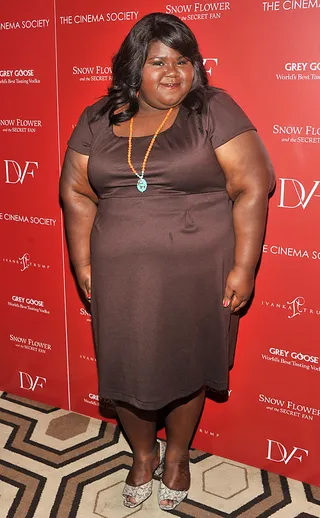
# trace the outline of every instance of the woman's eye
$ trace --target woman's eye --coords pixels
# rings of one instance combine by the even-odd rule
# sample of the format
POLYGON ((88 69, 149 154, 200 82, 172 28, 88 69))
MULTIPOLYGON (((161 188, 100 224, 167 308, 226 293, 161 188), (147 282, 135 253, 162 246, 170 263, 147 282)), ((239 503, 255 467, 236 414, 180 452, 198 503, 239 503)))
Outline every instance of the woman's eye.
POLYGON ((163 62, 159 61, 157 62, 153 62, 153 65, 156 66, 163 65, 163 62))
POLYGON ((178 65, 183 65, 187 64, 187 60, 180 60, 178 63, 178 65))

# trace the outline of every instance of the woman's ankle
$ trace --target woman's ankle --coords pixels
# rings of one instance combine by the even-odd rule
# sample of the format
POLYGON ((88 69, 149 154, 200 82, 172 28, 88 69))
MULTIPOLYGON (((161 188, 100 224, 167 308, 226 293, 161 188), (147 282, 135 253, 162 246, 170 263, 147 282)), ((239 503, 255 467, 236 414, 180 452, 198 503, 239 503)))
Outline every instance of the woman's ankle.
POLYGON ((159 446, 157 441, 156 440, 154 446, 150 451, 142 450, 137 450, 133 452, 133 457, 134 461, 142 463, 146 463, 151 462, 159 455, 159 446))
POLYGON ((181 463, 189 463, 190 457, 188 448, 173 448, 167 447, 166 456, 166 463, 180 464, 181 463))

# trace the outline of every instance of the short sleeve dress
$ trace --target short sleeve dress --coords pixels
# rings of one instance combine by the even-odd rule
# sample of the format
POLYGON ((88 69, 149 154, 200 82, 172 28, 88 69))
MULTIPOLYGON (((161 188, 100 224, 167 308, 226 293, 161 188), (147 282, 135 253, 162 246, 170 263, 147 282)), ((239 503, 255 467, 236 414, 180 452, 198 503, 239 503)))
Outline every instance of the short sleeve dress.
MULTIPOLYGON (((255 129, 243 111, 226 92, 211 87, 206 91, 204 105, 201 115, 182 106, 173 125, 158 135, 148 160, 145 176, 149 188, 142 193, 137 190, 137 179, 127 165, 128 138, 116 136, 106 114, 96 121, 91 121, 105 101, 101 100, 84 110, 68 143, 73 150, 89 156, 88 178, 99 198, 98 207, 91 234, 92 316, 97 359, 100 397, 123 401, 142 409, 157 410, 174 400, 190 395, 202 387, 222 392, 228 388, 229 369, 233 362, 238 318, 222 305, 226 278, 233 266, 235 240, 232 213, 233 205, 226 190, 226 180, 214 150, 241 133, 255 129)), ((139 172, 151 136, 133 138, 132 163, 139 172)))

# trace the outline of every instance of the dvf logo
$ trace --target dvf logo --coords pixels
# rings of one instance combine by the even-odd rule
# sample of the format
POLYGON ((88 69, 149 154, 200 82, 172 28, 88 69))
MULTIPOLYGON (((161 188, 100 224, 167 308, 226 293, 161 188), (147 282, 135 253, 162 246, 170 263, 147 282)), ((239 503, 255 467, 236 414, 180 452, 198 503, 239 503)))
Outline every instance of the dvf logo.
POLYGON ((299 181, 295 179, 289 178, 279 178, 280 182, 280 202, 278 207, 282 208, 293 209, 300 207, 302 207, 302 209, 306 209, 313 196, 316 197, 320 197, 320 191, 316 194, 320 184, 320 181, 313 181, 313 185, 307 188, 299 181))
POLYGON ((212 66, 209 66, 209 68, 206 68, 207 63, 210 62, 214 62, 215 65, 213 66, 217 66, 218 64, 218 58, 204 58, 203 60, 203 64, 206 70, 207 74, 210 74, 208 75, 212 76, 212 66))
POLYGON ((293 458, 297 459, 301 464, 302 460, 302 456, 305 454, 307 457, 310 451, 300 448, 294 446, 291 452, 287 451, 286 447, 280 442, 268 439, 268 454, 267 459, 279 463, 284 462, 284 464, 288 464, 293 458))
POLYGON ((11 160, 4 160, 5 164, 5 173, 6 179, 5 183, 14 184, 21 183, 22 185, 27 175, 31 175, 34 179, 34 173, 35 169, 38 169, 38 162, 29 161, 25 161, 25 163, 22 167, 17 161, 11 160))
POLYGON ((20 388, 33 391, 35 390, 37 386, 43 389, 46 382, 46 378, 37 376, 33 379, 29 374, 25 372, 19 371, 20 381, 20 388))

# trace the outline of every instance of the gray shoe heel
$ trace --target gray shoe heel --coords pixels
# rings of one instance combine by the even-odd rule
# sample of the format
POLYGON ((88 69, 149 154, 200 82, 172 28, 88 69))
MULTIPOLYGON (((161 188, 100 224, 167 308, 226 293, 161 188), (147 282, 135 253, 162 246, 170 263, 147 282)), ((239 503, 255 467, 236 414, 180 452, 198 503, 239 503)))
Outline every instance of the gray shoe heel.
POLYGON ((159 442, 160 453, 159 457, 160 461, 158 466, 154 472, 154 475, 159 476, 161 476, 164 470, 164 465, 166 449, 166 443, 157 439, 158 444, 159 442))

